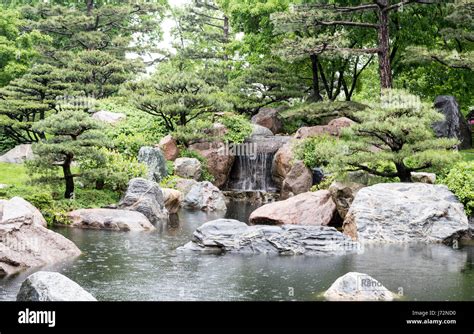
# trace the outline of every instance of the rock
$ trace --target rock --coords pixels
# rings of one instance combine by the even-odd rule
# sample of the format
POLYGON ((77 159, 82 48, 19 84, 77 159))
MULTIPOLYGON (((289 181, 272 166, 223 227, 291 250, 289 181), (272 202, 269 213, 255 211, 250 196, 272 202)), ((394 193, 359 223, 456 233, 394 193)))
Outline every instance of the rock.
POLYGON ((102 110, 97 112, 92 115, 92 118, 105 123, 111 124, 115 124, 121 121, 122 120, 126 119, 126 115, 122 113, 118 113, 102 110))
POLYGON ((198 181, 201 176, 202 171, 201 164, 199 160, 195 158, 177 158, 174 163, 174 171, 175 175, 185 178, 190 178, 198 181))
POLYGON ((324 294, 325 298, 330 301, 392 301, 394 298, 394 294, 387 289, 378 281, 366 274, 354 272, 350 272, 338 278, 324 294))
POLYGON ((101 209, 80 209, 68 213, 68 218, 71 223, 69 226, 76 228, 89 229, 99 229, 117 231, 150 231, 155 229, 146 216, 139 212, 126 210, 99 208, 101 209))
POLYGON ((290 171, 293 163, 294 156, 292 151, 293 143, 289 142, 285 144, 275 153, 272 164, 272 177, 278 189, 281 189, 283 182, 287 175, 290 171))
POLYGON ((143 163, 147 165, 148 169, 148 173, 147 178, 152 181, 160 182, 160 181, 167 176, 166 160, 163 154, 159 148, 151 147, 142 147, 139 151, 138 157, 138 161, 143 163))
POLYGON ((330 186, 328 190, 331 194, 333 200, 335 204, 340 217, 344 219, 354 199, 357 192, 365 186, 361 184, 350 182, 342 182, 334 181, 330 186))
POLYGON ((183 194, 178 190, 167 188, 163 188, 161 189, 163 194, 164 202, 166 208, 170 214, 174 214, 178 212, 182 201, 183 199, 183 194))
POLYGON ((299 225, 328 225, 332 220, 336 211, 336 206, 332 200, 330 192, 326 190, 321 190, 316 192, 308 192, 300 194, 285 200, 272 203, 261 206, 251 213, 249 220, 250 224, 282 225, 286 224, 299 225))
POLYGON ((61 235, 50 230, 42 226, 44 219, 37 216, 39 213, 17 199, 1 201, 0 208, 0 276, 13 274, 25 269, 47 265, 56 263, 71 257, 79 256, 81 252, 74 243, 61 235), (19 202, 21 204, 21 208, 16 207, 19 202))
POLYGON ((23 282, 17 295, 17 301, 32 301, 36 302, 41 301, 97 301, 94 297, 75 282, 60 273, 54 272, 39 271, 27 277, 27 279, 23 282))
POLYGON ((345 218, 344 225, 344 233, 362 242, 438 242, 451 243, 453 239, 458 239, 460 234, 466 233, 469 228, 463 206, 446 186, 420 183, 387 183, 385 184, 378 184, 359 190, 345 218))
POLYGON ((20 197, 14 197, 9 200, 0 200, 0 207, 3 213, 2 219, 6 221, 9 220, 22 219, 20 218, 32 215, 33 223, 40 226, 47 227, 47 223, 39 210, 27 201, 20 197))
POLYGON ((207 181, 203 181, 196 184, 192 186, 192 187, 185 197, 183 203, 183 207, 189 209, 208 211, 221 211, 226 210, 225 198, 221 191, 211 183, 207 181))
POLYGON ((256 124, 252 124, 252 132, 251 137, 266 136, 273 136, 273 132, 269 129, 263 126, 256 124))
POLYGON ((183 197, 185 197, 189 192, 193 186, 199 183, 196 180, 190 179, 177 178, 176 181, 175 188, 183 194, 183 197))
POLYGON ((319 184, 323 181, 325 176, 322 168, 314 167, 316 168, 311 168, 312 176, 312 184, 314 185, 319 184))
POLYGON ((176 141, 171 135, 167 135, 161 139, 158 145, 158 146, 161 150, 166 160, 173 161, 179 157, 179 149, 176 141))
POLYGON ((143 214, 153 224, 166 223, 168 220, 168 212, 166 209, 162 191, 158 184, 152 181, 146 180, 142 178, 135 178, 129 181, 127 190, 123 197, 119 203, 119 208, 128 210, 137 211, 143 214))
POLYGON ((279 113, 284 109, 281 107, 277 108, 264 108, 260 109, 258 113, 252 117, 251 121, 255 124, 268 128, 274 134, 281 133, 283 126, 282 122, 279 118, 279 113))
POLYGON ((196 251, 208 253, 232 253, 255 254, 261 253, 287 255, 340 255, 348 253, 359 252, 359 244, 352 241, 334 228, 325 226, 305 226, 289 225, 275 226, 261 225, 249 226, 240 221, 228 219, 218 219, 201 225, 194 233, 192 241, 178 249, 182 251, 196 251))
POLYGON ((1 184, 0 182, 0 189, 5 189, 9 187, 9 185, 5 184, 1 184))
POLYGON ((342 129, 350 126, 355 123, 355 122, 345 117, 341 117, 331 120, 328 125, 320 125, 307 127, 303 127, 297 130, 294 137, 297 139, 304 139, 310 137, 319 136, 325 134, 338 137, 342 133, 342 129))
POLYGON ((412 182, 417 182, 431 184, 435 184, 436 180, 436 174, 432 173, 420 172, 411 172, 411 178, 412 182))
POLYGON ((340 117, 330 121, 327 126, 334 127, 340 130, 346 127, 349 127, 357 123, 352 120, 346 117, 340 117))
POLYGON ((281 192, 282 200, 292 196, 307 192, 310 190, 313 184, 313 174, 311 170, 307 167, 306 167, 302 161, 296 161, 291 168, 289 172, 286 176, 283 182, 281 192))
POLYGON ((345 181, 348 182, 357 183, 365 185, 368 185, 369 181, 369 175, 367 172, 361 171, 351 171, 353 172, 348 172, 345 181))
POLYGON ((220 188, 224 186, 227 182, 234 162, 235 156, 225 148, 225 144, 222 142, 203 142, 190 145, 189 149, 198 153, 206 159, 207 163, 207 168, 210 174, 212 174, 214 178, 213 184, 220 188))
POLYGON ((459 149, 469 149, 472 145, 472 134, 469 126, 463 116, 456 100, 453 96, 438 96, 435 101, 435 108, 445 115, 445 120, 433 124, 433 128, 437 137, 457 138, 460 142, 459 149))
POLYGON ((34 157, 31 144, 22 144, 16 146, 0 157, 0 162, 9 163, 20 164, 26 161, 31 160, 34 158, 34 157))

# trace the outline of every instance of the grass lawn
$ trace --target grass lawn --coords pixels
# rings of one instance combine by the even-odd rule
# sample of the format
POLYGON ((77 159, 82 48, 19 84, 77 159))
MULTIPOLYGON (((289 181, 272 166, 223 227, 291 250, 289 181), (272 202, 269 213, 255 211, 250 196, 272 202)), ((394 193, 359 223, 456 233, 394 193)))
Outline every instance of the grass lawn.
POLYGON ((12 186, 17 186, 26 185, 30 178, 27 174, 26 169, 24 165, 20 164, 0 163, 0 183, 12 186))

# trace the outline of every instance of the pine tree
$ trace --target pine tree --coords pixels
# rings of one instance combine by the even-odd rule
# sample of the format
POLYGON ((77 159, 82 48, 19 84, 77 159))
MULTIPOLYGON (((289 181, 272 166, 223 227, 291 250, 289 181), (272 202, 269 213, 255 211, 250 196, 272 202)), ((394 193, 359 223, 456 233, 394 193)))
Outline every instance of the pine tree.
POLYGON ((18 143, 30 143, 35 142, 45 137, 43 132, 32 129, 32 125, 36 122, 45 119, 48 114, 58 111, 57 104, 57 98, 63 95, 68 86, 60 80, 61 76, 53 66, 44 64, 35 66, 26 74, 22 77, 14 80, 7 86, 0 90, 0 126, 5 134, 14 140, 18 143))
POLYGON ((219 94, 219 90, 214 86, 208 85, 204 80, 200 78, 198 73, 178 68, 171 63, 161 64, 157 72, 149 79, 139 82, 129 84, 128 89, 131 93, 131 97, 134 104, 138 109, 160 118, 168 131, 172 131, 176 130, 177 126, 186 126, 190 121, 201 118, 212 113, 226 111, 230 107, 219 94))
POLYGON ((381 103, 364 111, 358 111, 357 116, 361 123, 352 126, 344 132, 342 144, 340 148, 341 153, 334 157, 330 163, 337 169, 344 171, 354 171, 361 170, 377 176, 394 178, 398 177, 401 182, 411 182, 411 173, 432 168, 441 168, 459 158, 459 154, 454 149, 458 142, 456 139, 436 138, 431 126, 434 122, 442 120, 444 116, 435 110, 432 106, 421 102, 418 97, 396 90, 383 91, 381 103))
POLYGON ((84 112, 76 110, 66 110, 60 112, 34 124, 33 130, 47 134, 46 138, 32 146, 36 158, 28 164, 34 173, 39 173, 43 176, 38 181, 51 182, 57 179, 57 169, 59 166, 62 170, 65 187, 64 198, 74 198, 74 179, 77 175, 73 174, 72 169, 72 162, 91 159, 102 160, 100 148, 106 146, 105 137, 100 131, 101 125, 88 114, 84 112))

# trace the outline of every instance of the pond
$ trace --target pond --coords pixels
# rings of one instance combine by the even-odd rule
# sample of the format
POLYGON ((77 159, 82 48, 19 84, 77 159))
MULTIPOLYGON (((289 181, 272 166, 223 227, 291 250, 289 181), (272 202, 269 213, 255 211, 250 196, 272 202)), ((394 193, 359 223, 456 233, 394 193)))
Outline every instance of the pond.
MULTIPOLYGON (((188 242, 196 228, 203 223, 219 217, 220 215, 181 211, 179 217, 166 226, 151 233, 129 233, 61 228, 55 230, 70 239, 84 252, 81 256, 73 260, 41 269, 58 271, 75 281, 100 300, 122 301, 221 300, 321 300, 321 294, 339 277, 351 271, 366 273, 377 279, 391 291, 402 292, 404 300, 474 300, 474 247, 469 245, 456 250, 443 245, 414 244, 410 245, 390 245, 365 247, 364 253, 333 257, 280 256, 253 255, 255 256, 185 254, 176 252, 176 248, 188 242)), ((35 270, 31 270, 15 276, 0 279, 0 300, 14 300, 22 281, 35 270)), ((225 217, 246 220, 254 207, 243 203, 232 203, 225 217)))

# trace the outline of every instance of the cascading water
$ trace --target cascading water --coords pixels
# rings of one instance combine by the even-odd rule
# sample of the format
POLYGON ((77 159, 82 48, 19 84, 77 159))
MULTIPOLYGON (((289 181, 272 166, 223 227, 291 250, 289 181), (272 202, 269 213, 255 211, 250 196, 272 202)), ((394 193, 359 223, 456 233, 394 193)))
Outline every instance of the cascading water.
POLYGON ((227 190, 244 191, 254 191, 273 192, 278 191, 272 177, 272 168, 273 158, 277 150, 285 143, 289 140, 289 137, 279 136, 258 136, 252 138, 244 143, 243 147, 251 149, 242 149, 236 154, 234 164, 231 171, 227 185, 227 190))

